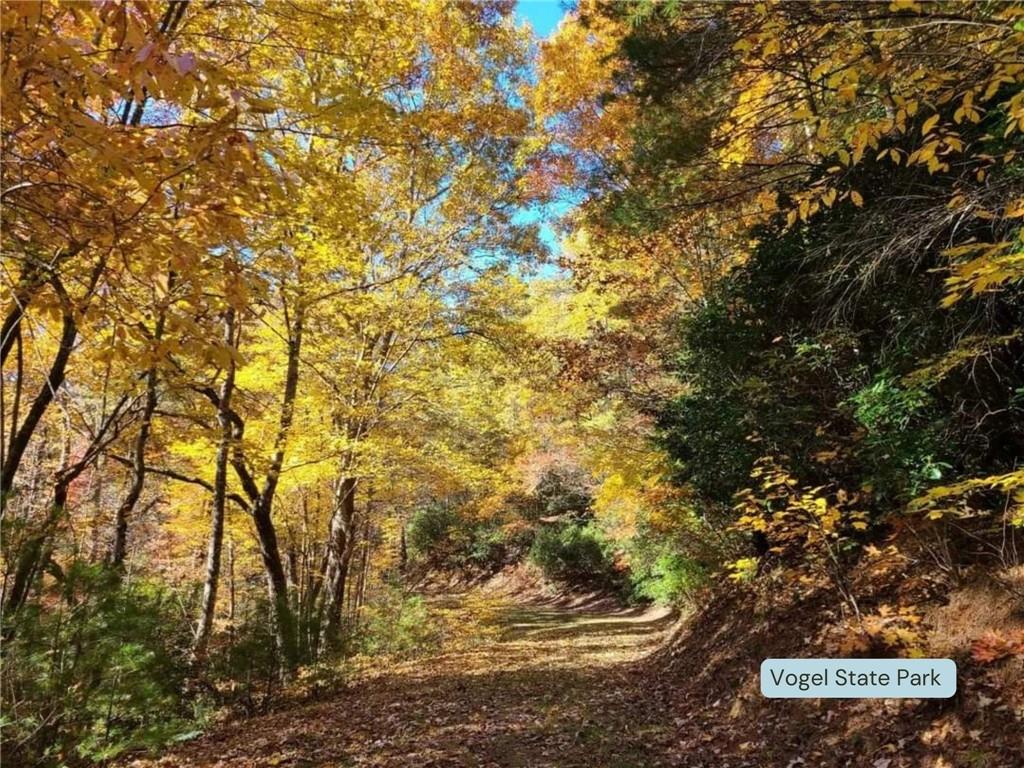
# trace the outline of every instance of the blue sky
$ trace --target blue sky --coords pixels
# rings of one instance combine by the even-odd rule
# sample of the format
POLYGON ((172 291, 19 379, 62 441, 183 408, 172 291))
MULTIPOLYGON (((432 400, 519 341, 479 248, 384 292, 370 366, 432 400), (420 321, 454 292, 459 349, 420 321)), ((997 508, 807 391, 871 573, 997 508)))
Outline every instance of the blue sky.
MULTIPOLYGON (((517 18, 529 22, 538 38, 545 38, 551 34, 567 11, 568 4, 567 0, 519 0, 516 4, 515 13, 517 18)), ((517 215, 517 220, 523 223, 538 223, 541 240, 551 248, 553 254, 557 252, 558 238, 550 222, 567 212, 573 207, 569 202, 554 202, 546 205, 534 207, 520 211, 517 215)), ((560 272, 552 263, 541 268, 540 275, 544 277, 552 277, 560 272)))
POLYGON ((566 11, 565 6, 565 0, 519 0, 516 5, 516 14, 519 18, 529 21, 538 37, 543 38, 548 36, 554 29, 566 11))

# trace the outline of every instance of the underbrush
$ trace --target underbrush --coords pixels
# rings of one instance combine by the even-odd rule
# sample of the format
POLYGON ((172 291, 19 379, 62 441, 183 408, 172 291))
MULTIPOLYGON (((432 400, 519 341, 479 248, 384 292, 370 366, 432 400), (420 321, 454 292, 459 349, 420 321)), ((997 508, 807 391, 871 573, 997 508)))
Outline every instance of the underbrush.
POLYGON ((400 584, 386 583, 356 615, 347 617, 343 641, 336 650, 315 660, 308 653, 294 674, 285 675, 266 600, 256 600, 240 612, 236 623, 218 633, 201 661, 191 657, 193 638, 188 613, 191 592, 178 593, 139 577, 130 579, 103 565, 77 561, 68 566, 41 599, 28 604, 13 618, 4 622, 2 744, 4 765, 66 768, 102 763, 130 753, 155 752, 169 744, 195 737, 213 721, 232 715, 250 716, 276 708, 284 702, 318 697, 341 686, 352 676, 355 658, 378 663, 406 659, 436 651, 452 627, 419 596, 408 593, 400 584))
POLYGON ((503 568, 522 562, 530 562, 538 567, 543 578, 568 589, 611 593, 626 603, 645 602, 672 605, 693 602, 722 561, 723 553, 703 540, 689 537, 680 542, 644 529, 628 541, 613 540, 591 516, 569 516, 530 523, 524 521, 475 523, 463 520, 456 510, 436 506, 420 510, 409 523, 408 538, 414 561, 426 569, 463 574, 472 578, 493 575, 503 568))
POLYGON ((350 631, 352 648, 361 653, 373 656, 380 655, 402 658, 417 656, 436 649, 441 643, 441 626, 429 610, 422 596, 409 594, 399 585, 388 585, 380 596, 370 605, 366 606, 359 622, 350 631))
POLYGON ((62 573, 60 584, 45 599, 45 606, 29 604, 13 619, 5 621, 3 663, 3 748, 5 764, 71 765, 108 760, 128 750, 154 748, 191 735, 208 714, 208 703, 200 698, 184 698, 180 692, 186 684, 190 635, 174 594, 162 587, 142 579, 123 584, 118 574, 102 566, 75 562, 62 573))
POLYGON ((506 566, 521 560, 532 544, 534 533, 532 526, 516 520, 493 519, 484 521, 465 519, 456 508, 446 504, 436 503, 423 507, 413 515, 407 527, 407 537, 410 554, 414 561, 428 568, 470 571, 485 574, 494 573, 506 566))
POLYGON ((428 569, 461 573, 471 576, 491 576, 504 568, 525 561, 537 564, 546 579, 574 589, 614 592, 625 598, 633 596, 623 549, 606 535, 594 519, 590 492, 581 473, 564 469, 552 469, 543 474, 532 493, 511 494, 501 512, 482 520, 450 503, 434 503, 421 508, 412 517, 407 528, 407 539, 413 561, 428 569))
POLYGON ((634 558, 631 562, 631 591, 638 599, 646 599, 662 605, 677 605, 692 602, 700 590, 708 583, 708 573, 700 564, 680 553, 671 551, 664 551, 650 560, 641 560, 634 558))
POLYGON ((628 582, 624 569, 616 565, 616 548, 595 523, 580 524, 575 521, 542 527, 538 531, 529 552, 529 559, 539 567, 547 578, 572 586, 622 592, 628 588, 628 582))

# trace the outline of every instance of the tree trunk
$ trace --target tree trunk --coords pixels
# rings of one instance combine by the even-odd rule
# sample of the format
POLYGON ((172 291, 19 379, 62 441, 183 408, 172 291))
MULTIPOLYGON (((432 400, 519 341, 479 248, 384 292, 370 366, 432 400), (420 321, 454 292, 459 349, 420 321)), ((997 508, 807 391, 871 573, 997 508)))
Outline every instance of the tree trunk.
POLYGON ((24 351, 20 326, 15 329, 14 338, 17 350, 13 384, 14 388, 13 397, 10 409, 10 429, 8 429, 5 417, 8 412, 5 384, 8 378, 0 367, 0 467, 4 466, 8 452, 7 441, 8 432, 13 442, 20 415, 20 406, 24 380, 24 351))
POLYGON ((5 507, 7 498, 13 489, 15 477, 25 450, 56 392, 63 384, 66 373, 66 366, 76 340, 78 327, 71 307, 65 307, 61 338, 46 381, 40 389, 21 426, 11 425, 16 431, 11 440, 0 474, 0 507, 5 507))
POLYGON ((30 260, 24 272, 20 275, 18 283, 13 292, 11 308, 0 327, 0 367, 4 364, 20 330, 20 325, 25 313, 33 298, 46 283, 48 274, 53 274, 61 264, 75 257, 89 245, 89 240, 79 242, 73 242, 56 254, 51 264, 43 270, 30 260))
POLYGON ((357 482, 355 478, 345 477, 338 480, 335 487, 334 509, 331 518, 328 542, 328 562, 326 584, 323 598, 324 604, 320 648, 325 651, 335 643, 340 626, 341 614, 344 604, 346 581, 355 542, 354 520, 355 516, 355 501, 357 482))
MULTIPOLYGON (((76 311, 84 311, 91 298, 105 267, 105 258, 100 258, 92 270, 84 297, 77 306, 72 301, 60 279, 55 275, 50 278, 50 282, 60 300, 63 316, 61 338, 46 380, 32 404, 20 428, 14 423, 11 430, 16 430, 12 437, 9 450, 0 467, 0 518, 6 509, 7 499, 14 486, 14 479, 25 451, 43 416, 65 379, 67 363, 71 355, 78 331, 76 311)), ((8 334, 20 325, 22 309, 15 307, 10 330, 3 331, 8 334)), ((74 251, 74 254, 84 248, 84 244, 74 251)))
MULTIPOLYGON (((17 612, 25 603, 39 570, 43 550, 63 512, 63 507, 68 499, 68 487, 58 484, 54 491, 53 505, 42 526, 20 549, 17 556, 17 562, 10 590, 4 597, 3 616, 10 616, 17 612)), ((11 627, 8 625, 3 634, 5 641, 11 637, 11 627)))
POLYGON ((128 520, 138 501, 144 488, 146 473, 146 463, 145 459, 146 449, 151 430, 152 420, 158 401, 157 386, 158 376, 155 368, 150 368, 146 375, 146 391, 139 430, 133 445, 130 471, 131 475, 125 497, 115 513, 115 534, 110 556, 111 565, 119 569, 123 566, 127 551, 128 520))
POLYGON ((228 616, 232 642, 234 637, 236 614, 236 594, 235 571, 235 549, 233 539, 230 538, 228 548, 229 593, 229 614, 228 616))
POLYGON ((247 494, 252 501, 251 513, 256 531, 267 581, 267 589, 275 619, 275 632, 286 672, 294 669, 298 661, 297 626, 288 596, 286 578, 272 516, 272 507, 283 464, 288 434, 293 421, 298 382, 304 318, 304 309, 300 304, 289 326, 288 351, 285 385, 274 451, 262 489, 258 488, 247 466, 239 443, 245 423, 232 411, 229 415, 232 422, 234 443, 231 462, 247 494))
MULTIPOLYGON (((146 372, 146 391, 140 427, 132 451, 131 477, 125 498, 116 511, 115 520, 115 536, 111 554, 111 564, 116 568, 120 568, 123 564, 127 551, 128 520, 138 501, 144 488, 146 473, 145 453, 152 427, 152 419, 158 403, 158 395, 157 388, 159 376, 157 365, 155 361, 146 372)), ((166 320, 166 307, 161 307, 153 331, 153 343, 157 347, 163 339, 166 320)), ((168 295, 172 290, 175 276, 172 270, 168 275, 168 295)))
POLYGON ((217 417, 221 430, 221 434, 215 461, 215 471, 211 517, 211 527, 208 546, 204 587, 194 649, 195 656, 201 658, 205 652, 215 613, 223 541, 228 467, 232 441, 233 427, 229 414, 235 379, 235 310, 229 307, 225 314, 225 342, 231 354, 220 391, 217 417))
POLYGON ((405 574, 408 568, 408 554, 407 531, 407 526, 403 520, 400 530, 399 561, 399 572, 405 574))
POLYGON ((363 527, 359 568, 356 586, 350 604, 350 611, 354 618, 358 618, 358 614, 363 601, 368 573, 371 541, 371 528, 369 509, 363 527))
POLYGON ((0 365, 4 364, 12 347, 20 335, 20 324, 26 310, 34 294, 46 281, 39 279, 40 273, 30 267, 21 277, 18 284, 13 293, 13 306, 5 318, 0 329, 0 365))
MULTIPOLYGON (((72 481, 77 477, 86 462, 82 462, 77 471, 59 472, 54 483, 53 501, 48 514, 40 529, 21 545, 11 589, 4 599, 3 616, 10 617, 17 613, 26 601, 43 560, 44 550, 65 511, 69 487, 72 481)), ((14 631, 10 626, 4 630, 3 637, 8 640, 14 631)))
MULTIPOLYGON (((38 570, 48 557, 45 553, 51 550, 50 540, 65 511, 70 486, 86 468, 92 465, 102 450, 117 436, 119 421, 129 398, 123 397, 105 417, 93 435, 90 442, 74 464, 69 464, 72 452, 70 430, 66 428, 60 461, 60 470, 55 474, 53 484, 53 500, 46 517, 37 531, 27 538, 20 548, 10 591, 5 591, 2 600, 2 614, 7 617, 18 611, 25 603, 38 570)), ((10 632, 4 632, 4 637, 10 637, 10 632)), ((31 488, 35 490, 35 477, 31 488)))
POLYGON ((369 578, 371 540, 369 523, 367 525, 367 532, 363 543, 364 547, 362 555, 361 571, 355 607, 356 615, 357 619, 365 600, 366 589, 369 578))
POLYGON ((252 514, 260 546, 260 551, 266 577, 268 593, 275 619, 275 630, 279 649, 282 654, 285 667, 291 669, 297 662, 297 629, 288 596, 286 575, 281 557, 275 529, 272 521, 271 508, 261 501, 253 507, 252 514))

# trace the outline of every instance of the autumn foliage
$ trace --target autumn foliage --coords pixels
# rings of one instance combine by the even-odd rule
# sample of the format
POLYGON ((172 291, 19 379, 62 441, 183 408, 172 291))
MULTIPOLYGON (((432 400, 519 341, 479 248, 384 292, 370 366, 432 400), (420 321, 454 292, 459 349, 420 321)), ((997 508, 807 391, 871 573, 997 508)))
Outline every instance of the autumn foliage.
MULTIPOLYGON (((446 631, 412 588, 440 570, 465 584, 530 561, 558 588, 698 608, 712 589, 830 597, 819 631, 843 655, 927 653, 929 628, 917 596, 884 602, 861 575, 930 566, 931 597, 978 577, 1014 588, 1024 522, 1024 5, 1018 2, 578 2, 544 41, 517 22, 512 0, 295 3, 9 0, 2 7, 2 371, 0 395, 5 755, 13 764, 78 765, 190 737, 218 712, 254 713, 297 691, 331 691, 353 657, 405 656, 439 646, 446 631), (558 242, 536 222, 554 216, 558 242)), ((975 637, 963 657, 990 666, 1021 656, 1021 639, 1012 628, 975 637)))

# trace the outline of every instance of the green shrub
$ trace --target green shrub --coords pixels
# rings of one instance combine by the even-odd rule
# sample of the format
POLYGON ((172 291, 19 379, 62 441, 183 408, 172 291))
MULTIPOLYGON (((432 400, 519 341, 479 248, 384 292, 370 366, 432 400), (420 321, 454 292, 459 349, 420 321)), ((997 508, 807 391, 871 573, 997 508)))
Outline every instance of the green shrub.
POLYGON ((363 621, 356 630, 355 645, 360 651, 369 655, 414 656, 435 648, 440 644, 440 628, 432 618, 422 596, 408 594, 399 586, 391 585, 370 604, 366 606, 363 621))
POLYGON ((687 500, 666 503, 659 509, 657 525, 653 527, 650 520, 639 520, 626 549, 629 562, 631 597, 642 600, 652 600, 661 604, 677 605, 695 602, 711 576, 744 550, 742 539, 729 533, 734 511, 730 508, 718 508, 703 502, 698 510, 687 500))
POLYGON ((468 532, 468 541, 465 552, 461 554, 459 565, 468 564, 487 573, 493 573, 508 565, 521 561, 528 552, 534 537, 534 528, 525 524, 496 525, 494 522, 474 525, 468 532))
POLYGON ((471 531, 469 543, 465 559, 474 565, 487 571, 495 571, 505 564, 509 551, 503 529, 486 526, 478 526, 471 531))
POLYGON ((407 539, 410 555, 415 559, 435 564, 439 564, 451 556, 459 547, 459 535, 460 517, 454 509, 443 503, 433 503, 418 510, 412 515, 407 528, 407 539))
POLYGON ((538 530, 529 552, 529 557, 549 578, 582 586, 598 588, 609 588, 617 586, 618 576, 615 569, 611 544, 594 524, 563 523, 558 525, 545 526, 538 530))
POLYGON ((221 636, 211 647, 204 671, 212 680, 218 693, 218 704, 240 708, 249 716, 267 709, 276 694, 280 692, 281 676, 281 658, 278 648, 268 600, 262 595, 238 613, 236 626, 228 637, 221 636))
POLYGON ((747 404, 732 394, 720 390, 711 395, 700 393, 684 395, 666 404, 658 415, 656 441, 673 460, 673 479, 679 485, 689 484, 713 502, 729 502, 734 492, 747 478, 755 457, 750 445, 745 439, 749 430, 747 404))
POLYGON ((157 747, 194 731, 196 715, 181 698, 190 639, 187 622, 183 622, 178 601, 168 591, 151 583, 138 581, 123 586, 115 574, 101 566, 75 562, 64 571, 58 594, 45 594, 46 611, 35 604, 26 605, 4 628, 12 636, 4 645, 3 665, 4 707, 3 750, 6 763, 48 766, 77 765, 110 759, 127 750, 157 747))
POLYGON ((591 517, 592 498, 587 482, 587 476, 582 471, 559 468, 553 468, 546 471, 541 477, 532 495, 535 500, 533 507, 541 516, 566 516, 581 520, 591 517))
POLYGON ((407 542, 412 559, 436 568, 466 569, 491 573, 522 559, 528 550, 533 538, 533 527, 520 519, 509 523, 502 519, 493 519, 482 521, 464 518, 457 510, 442 504, 431 504, 419 510, 412 516, 407 529, 407 542))
POLYGON ((633 596, 649 600, 665 605, 677 605, 693 597, 697 590, 707 582, 707 571, 698 563, 677 552, 665 551, 650 562, 642 562, 635 558, 631 560, 630 576, 633 596))
POLYGON ((939 427, 929 418, 931 400, 923 390, 902 386, 896 378, 884 372, 874 378, 871 384, 857 391, 846 403, 852 408, 854 417, 867 433, 860 450, 870 482, 879 498, 898 498, 916 495, 930 484, 941 479, 950 466, 936 457, 942 453, 939 427))

